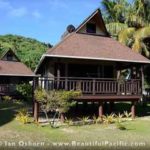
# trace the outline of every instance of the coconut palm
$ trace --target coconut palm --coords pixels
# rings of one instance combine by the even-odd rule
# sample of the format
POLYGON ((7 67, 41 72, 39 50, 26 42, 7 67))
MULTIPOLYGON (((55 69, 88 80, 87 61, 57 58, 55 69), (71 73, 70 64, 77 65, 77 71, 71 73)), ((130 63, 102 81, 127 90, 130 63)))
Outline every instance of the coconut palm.
POLYGON ((111 35, 115 38, 117 38, 118 33, 122 30, 128 27, 127 26, 125 23, 126 9, 128 8, 129 4, 128 5, 127 0, 103 0, 102 3, 104 17, 105 23, 106 21, 106 26, 111 35))
POLYGON ((145 39, 149 39, 150 35, 150 1, 148 0, 135 0, 133 4, 128 3, 127 0, 103 0, 102 2, 103 8, 105 8, 106 15, 107 17, 106 26, 108 30, 114 38, 118 39, 120 42, 130 47, 135 51, 140 53, 148 57, 149 59, 150 55, 149 48, 150 42, 145 42, 145 39), (110 21, 107 20, 111 17, 110 21), (119 19, 122 18, 124 19, 119 19))
POLYGON ((144 27, 137 29, 133 27, 130 27, 121 31, 120 32, 118 38, 119 41, 124 44, 130 47, 135 51, 140 53, 149 58, 150 56, 149 46, 147 45, 150 43, 146 43, 144 42, 149 36, 150 38, 150 26, 145 26, 147 27, 144 27))

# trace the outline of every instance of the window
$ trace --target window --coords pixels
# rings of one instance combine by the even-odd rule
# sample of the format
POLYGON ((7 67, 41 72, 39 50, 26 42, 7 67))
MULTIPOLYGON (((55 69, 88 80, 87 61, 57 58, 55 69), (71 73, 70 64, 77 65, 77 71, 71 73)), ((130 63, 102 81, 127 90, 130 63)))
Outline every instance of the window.
POLYGON ((13 57, 11 53, 8 53, 7 55, 7 59, 8 61, 12 61, 13 59, 13 57))
POLYGON ((87 33, 96 33, 96 24, 92 23, 87 23, 86 28, 87 33))

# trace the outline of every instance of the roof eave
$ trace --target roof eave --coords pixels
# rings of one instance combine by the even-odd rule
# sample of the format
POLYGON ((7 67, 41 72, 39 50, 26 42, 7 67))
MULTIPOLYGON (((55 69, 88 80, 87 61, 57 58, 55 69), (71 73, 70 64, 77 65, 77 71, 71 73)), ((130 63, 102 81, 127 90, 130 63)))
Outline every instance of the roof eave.
POLYGON ((124 62, 137 63, 150 64, 150 61, 142 61, 138 60, 140 61, 134 60, 130 60, 120 59, 106 58, 93 57, 89 57, 75 56, 71 56, 67 55, 69 56, 65 55, 55 55, 45 54, 43 55, 44 59, 46 57, 53 57, 62 58, 66 58, 81 59, 96 60, 112 61, 120 62, 124 62))
POLYGON ((22 77, 36 77, 36 75, 30 75, 18 74, 0 74, 0 76, 9 76, 22 77))
POLYGON ((38 71, 45 58, 47 54, 43 54, 36 68, 35 68, 34 72, 36 75, 38 71))

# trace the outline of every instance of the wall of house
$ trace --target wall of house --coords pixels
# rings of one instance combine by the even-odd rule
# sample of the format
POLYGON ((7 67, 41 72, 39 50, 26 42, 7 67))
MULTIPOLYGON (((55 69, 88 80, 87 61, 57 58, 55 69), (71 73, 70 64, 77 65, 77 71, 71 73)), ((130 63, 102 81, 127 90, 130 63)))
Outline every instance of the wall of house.
MULTIPOLYGON (((96 24, 96 35, 103 35, 103 36, 107 34, 100 28, 100 26, 95 19, 91 19, 91 20, 86 23, 92 23, 96 24)), ((87 33, 86 30, 86 24, 77 32, 82 33, 87 33)))
POLYGON ((54 76, 54 66, 55 66, 54 62, 49 62, 44 66, 42 76, 50 78, 53 78, 54 76))
POLYGON ((73 77, 77 76, 80 77, 91 77, 108 78, 116 78, 116 76, 117 76, 115 63, 111 62, 99 62, 95 61, 83 60, 85 61, 79 60, 71 60, 60 59, 58 64, 57 60, 56 62, 50 62, 45 65, 45 67, 44 71, 43 76, 52 78, 57 76, 57 72, 58 70, 60 71, 59 76, 60 74, 60 77, 72 76, 73 77), (59 70, 58 68, 59 66, 59 70))
MULTIPOLYGON (((8 57, 7 53, 2 59, 2 60, 9 61, 7 55, 8 57)), ((16 57, 12 55, 11 58, 12 60, 10 61, 18 61, 16 57)))

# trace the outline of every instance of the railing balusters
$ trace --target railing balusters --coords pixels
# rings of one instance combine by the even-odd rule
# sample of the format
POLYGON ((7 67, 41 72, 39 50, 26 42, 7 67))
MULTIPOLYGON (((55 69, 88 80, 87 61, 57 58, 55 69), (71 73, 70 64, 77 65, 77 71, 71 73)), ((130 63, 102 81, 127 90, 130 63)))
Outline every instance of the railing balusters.
MULTIPOLYGON (((62 78, 51 78, 53 79, 47 78, 43 78, 39 79, 40 86, 43 88, 47 88, 49 90, 57 89, 57 90, 61 89, 68 90, 81 90, 83 94, 102 95, 106 94, 115 95, 140 95, 141 93, 141 87, 140 80, 133 80, 119 81, 112 79, 106 79, 94 78, 96 79, 88 78, 74 78, 64 77, 62 78)), ((2 91, 2 87, 0 87, 0 91, 2 91)), ((7 90, 9 88, 8 86, 7 90)))

